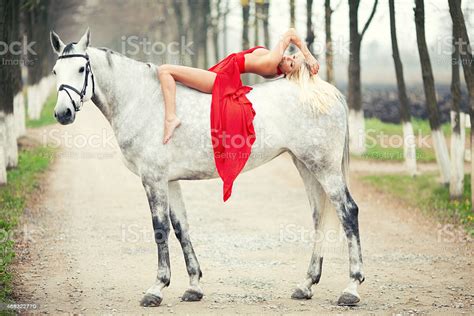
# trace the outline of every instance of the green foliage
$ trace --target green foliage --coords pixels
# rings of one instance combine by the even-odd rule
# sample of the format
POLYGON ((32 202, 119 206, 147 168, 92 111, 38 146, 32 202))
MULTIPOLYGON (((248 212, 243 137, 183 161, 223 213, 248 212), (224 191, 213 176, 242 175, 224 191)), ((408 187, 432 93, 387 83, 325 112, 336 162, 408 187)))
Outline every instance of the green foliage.
POLYGON ((41 127, 47 125, 55 124, 56 123, 56 119, 55 119, 53 114, 54 112, 54 108, 57 101, 57 95, 56 93, 52 93, 48 98, 45 103, 43 108, 39 119, 37 120, 28 119, 26 123, 26 126, 30 128, 34 128, 41 127))
POLYGON ((398 199, 408 204, 418 208, 425 212, 436 216, 440 221, 450 223, 463 225, 470 235, 474 237, 474 215, 471 209, 470 192, 471 188, 470 175, 465 175, 464 186, 464 191, 461 199, 450 201, 448 187, 437 182, 437 174, 430 173, 421 175, 414 178, 407 175, 371 175, 362 177, 362 181, 366 182, 383 191, 392 194, 398 199))
POLYGON ((46 147, 37 147, 37 148, 21 151, 19 155, 19 161, 17 169, 8 170, 8 184, 0 188, 0 291, 0 302, 6 302, 11 292, 11 275, 8 270, 8 266, 12 261, 14 257, 14 253, 12 235, 13 230, 16 226, 23 212, 27 198, 38 186, 38 181, 39 175, 47 169, 52 159, 53 149, 46 147))

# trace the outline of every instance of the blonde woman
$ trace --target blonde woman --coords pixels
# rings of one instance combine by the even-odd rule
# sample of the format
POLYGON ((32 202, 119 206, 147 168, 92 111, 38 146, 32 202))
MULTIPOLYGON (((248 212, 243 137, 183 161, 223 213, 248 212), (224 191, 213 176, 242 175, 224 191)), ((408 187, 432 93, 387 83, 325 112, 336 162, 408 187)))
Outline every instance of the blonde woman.
MULTIPOLYGON (((273 50, 269 50, 264 47, 259 46, 237 53, 231 54, 225 58, 216 65, 207 70, 177 65, 172 65, 166 64, 159 66, 158 75, 160 82, 165 104, 165 121, 163 142, 167 143, 171 138, 175 129, 180 125, 180 119, 176 116, 175 105, 176 81, 177 81, 189 87, 205 93, 214 93, 215 81, 219 73, 223 73, 230 72, 234 75, 234 70, 238 70, 239 74, 244 73, 253 73, 268 78, 289 74, 300 67, 304 61, 309 67, 311 74, 317 74, 319 70, 319 64, 315 58, 310 52, 304 42, 296 33, 295 29, 289 29, 282 37, 279 42, 273 50), (291 43, 300 49, 300 54, 288 56, 283 55, 285 51, 291 43), (228 67, 230 65, 239 67, 228 67)), ((236 80, 236 75, 232 78, 236 80)))

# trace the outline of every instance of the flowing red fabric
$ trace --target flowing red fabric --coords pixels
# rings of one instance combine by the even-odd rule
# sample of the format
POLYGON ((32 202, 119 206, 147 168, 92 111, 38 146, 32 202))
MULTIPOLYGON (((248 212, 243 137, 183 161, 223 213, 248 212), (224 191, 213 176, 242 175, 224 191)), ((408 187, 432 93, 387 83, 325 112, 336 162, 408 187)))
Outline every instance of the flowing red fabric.
POLYGON ((223 181, 223 200, 226 201, 231 196, 233 183, 238 175, 244 167, 250 155, 252 146, 255 141, 255 132, 253 124, 255 113, 251 103, 245 95, 253 88, 243 85, 240 76, 241 73, 245 72, 245 59, 244 55, 252 52, 256 49, 263 46, 258 46, 253 48, 237 53, 228 56, 208 70, 217 73, 212 92, 212 98, 210 118, 212 143, 214 152, 214 158, 217 170, 219 175, 223 181))

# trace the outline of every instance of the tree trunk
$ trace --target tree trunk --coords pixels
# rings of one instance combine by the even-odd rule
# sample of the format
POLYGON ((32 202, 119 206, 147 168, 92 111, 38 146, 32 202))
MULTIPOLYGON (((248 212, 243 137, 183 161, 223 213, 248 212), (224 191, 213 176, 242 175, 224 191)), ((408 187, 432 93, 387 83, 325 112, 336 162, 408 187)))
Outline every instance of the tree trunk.
POLYGON ((312 12, 313 0, 307 0, 306 7, 306 32, 307 30, 306 37, 306 43, 309 50, 313 55, 317 58, 313 49, 313 45, 315 38, 315 37, 312 20, 312 12))
POLYGON ((174 0, 176 1, 172 1, 175 17, 176 15, 176 25, 178 32, 178 42, 181 43, 182 37, 186 36, 184 28, 183 3, 182 0, 174 0))
POLYGON ((470 139, 471 153, 471 209, 474 213, 474 145, 474 133, 473 129, 474 125, 474 66, 472 56, 470 43, 464 19, 464 16, 461 9, 461 0, 448 0, 450 13, 452 19, 453 27, 456 26, 456 30, 458 34, 455 44, 458 48, 463 69, 465 81, 467 86, 469 97, 471 132, 470 139))
POLYGON ((211 6, 210 0, 203 0, 199 3, 201 3, 202 9, 202 13, 200 27, 200 45, 202 48, 202 53, 204 57, 203 59, 203 63, 200 68, 207 69, 210 67, 209 59, 208 42, 208 32, 210 24, 210 17, 211 9, 210 4, 211 6))
POLYGON ((270 42, 269 23, 269 11, 270 1, 268 0, 264 0, 263 8, 262 13, 263 26, 264 36, 264 44, 269 50, 270 48, 270 42))
POLYGON ((213 17, 211 21, 212 25, 212 32, 213 44, 214 54, 213 59, 214 57, 214 62, 216 62, 220 60, 219 47, 219 22, 222 15, 221 4, 221 0, 217 0, 215 3, 216 11, 215 16, 213 17))
POLYGON ((325 55, 326 61, 326 78, 329 83, 335 85, 333 58, 332 36, 331 31, 331 20, 333 11, 331 8, 331 0, 325 0, 325 22, 326 44, 326 51, 325 55))
POLYGON ((224 56, 228 54, 227 43, 228 32, 227 31, 227 15, 229 12, 229 0, 226 0, 225 6, 225 10, 223 18, 223 54, 224 56))
POLYGON ((244 50, 248 49, 250 44, 249 41, 249 15, 250 11, 249 0, 241 0, 242 10, 243 21, 242 42, 242 49, 244 50))
POLYGON ((255 0, 254 3, 254 9, 255 7, 254 14, 254 45, 256 46, 260 45, 260 23, 263 6, 263 0, 255 0))
POLYGON ((425 38, 424 19, 424 0, 415 0, 416 6, 414 10, 415 12, 415 18, 416 30, 418 49, 422 71, 423 83, 431 130, 432 130, 433 143, 437 162, 441 173, 441 180, 445 185, 450 181, 450 164, 447 146, 446 143, 443 132, 440 128, 439 112, 436 97, 435 86, 430 59, 425 38))
MULTIPOLYGON (((8 105, 8 89, 10 89, 8 78, 9 74, 8 73, 9 67, 4 66, 0 68, 0 185, 3 185, 7 183, 6 160, 6 139, 5 116, 5 110, 8 105)), ((8 43, 8 39, 5 35, 7 32, 7 28, 8 18, 7 14, 8 10, 8 3, 5 1, 0 1, 0 40, 8 43)))
MULTIPOLYGON (((290 28, 295 28, 296 23, 295 22, 295 0, 290 0, 290 28)), ((290 45, 289 49, 289 53, 293 55, 296 51, 294 45, 290 45)))
POLYGON ((51 91, 52 85, 52 80, 47 78, 50 73, 54 59, 49 40, 49 32, 51 28, 50 13, 55 8, 50 8, 50 0, 43 0, 39 2, 30 2, 26 20, 27 39, 28 43, 35 42, 34 49, 35 54, 30 52, 27 59, 33 63, 28 68, 28 113, 31 119, 39 119, 43 105, 51 91))
POLYGON ((295 0, 290 0, 290 28, 295 28, 295 0))
POLYGON ((452 128, 451 143, 451 174, 449 191, 450 193, 450 199, 454 200, 458 200, 462 198, 464 183, 464 144, 461 138, 461 126, 460 104, 461 96, 459 66, 459 46, 456 44, 459 37, 458 25, 453 24, 452 30, 453 38, 452 67, 452 71, 451 94, 452 98, 451 111, 451 124, 452 128))
POLYGON ((196 1, 192 0, 188 0, 189 13, 197 14, 190 19, 190 30, 191 36, 193 43, 193 53, 191 56, 191 61, 192 67, 198 67, 199 63, 200 50, 199 43, 199 21, 200 17, 199 10, 199 6, 196 1))
POLYGON ((395 9, 394 0, 389 0, 390 23, 392 50, 397 80, 398 93, 400 104, 400 115, 403 128, 404 146, 404 154, 405 164, 407 171, 411 176, 415 176, 417 172, 416 159, 416 147, 411 120, 410 112, 403 72, 403 68, 399 53, 396 31, 395 9))
MULTIPOLYGON (((9 48, 2 56, 3 61, 3 65, 0 69, 0 111, 3 117, 1 124, 0 147, 0 153, 3 157, 3 163, 0 167, 2 170, 6 167, 12 168, 17 166, 18 160, 17 132, 14 115, 14 97, 20 86, 20 68, 18 55, 9 48)), ((0 35, 0 41, 9 45, 19 40, 19 2, 14 0, 3 0, 0 11, 1 18, 0 35)), ((5 179, 1 178, 0 183, 3 183, 5 179)))
POLYGON ((349 4, 349 10, 350 42, 349 46, 350 52, 348 71, 348 101, 350 110, 349 114, 350 142, 350 149, 353 154, 358 155, 364 154, 366 150, 365 141, 365 124, 361 96, 360 51, 361 43, 362 39, 374 16, 378 2, 378 0, 375 0, 372 11, 360 34, 358 30, 358 16, 359 0, 348 0, 349 4))

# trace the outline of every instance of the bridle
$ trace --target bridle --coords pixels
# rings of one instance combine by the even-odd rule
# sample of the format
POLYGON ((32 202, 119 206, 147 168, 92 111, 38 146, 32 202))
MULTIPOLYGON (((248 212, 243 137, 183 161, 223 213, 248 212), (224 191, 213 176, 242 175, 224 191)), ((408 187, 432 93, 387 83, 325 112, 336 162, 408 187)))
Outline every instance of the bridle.
POLYGON ((71 102, 76 112, 80 111, 81 107, 76 105, 70 94, 69 90, 73 91, 80 96, 80 102, 82 107, 83 100, 87 90, 89 74, 91 75, 92 87, 92 95, 96 94, 95 93, 95 85, 94 78, 90 64, 89 56, 86 54, 71 54, 67 55, 62 55, 57 58, 60 59, 71 58, 78 57, 86 59, 85 70, 84 69, 85 76, 83 86, 81 91, 69 85, 65 84, 61 84, 58 89, 58 93, 61 91, 65 91, 70 99, 71 102))

